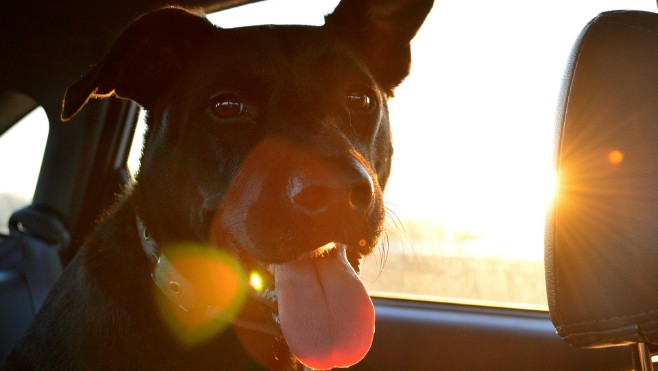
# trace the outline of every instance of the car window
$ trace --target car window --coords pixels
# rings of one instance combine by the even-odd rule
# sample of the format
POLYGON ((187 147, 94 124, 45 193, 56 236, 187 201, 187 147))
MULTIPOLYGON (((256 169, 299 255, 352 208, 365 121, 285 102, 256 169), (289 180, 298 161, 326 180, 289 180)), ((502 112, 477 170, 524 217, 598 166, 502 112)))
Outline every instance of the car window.
MULTIPOLYGON (((413 64, 410 75, 396 91, 389 104, 395 147, 392 173, 385 195, 388 213, 386 231, 381 248, 364 262, 362 278, 372 295, 379 296, 538 309, 547 309, 543 262, 543 237, 546 209, 553 196, 555 181, 552 162, 556 108, 565 65, 575 39, 588 21, 602 11, 616 9, 657 10, 654 0, 562 0, 547 2, 520 0, 486 1, 438 0, 412 45, 413 64)), ((235 27, 244 25, 292 23, 322 25, 324 15, 331 12, 338 1, 268 0, 209 15, 210 20, 221 27, 235 27)))
POLYGON ((45 111, 39 107, 27 115, 0 136, 0 234, 8 234, 7 222, 13 211, 30 203, 32 199, 39 173, 48 133, 48 121, 45 111))

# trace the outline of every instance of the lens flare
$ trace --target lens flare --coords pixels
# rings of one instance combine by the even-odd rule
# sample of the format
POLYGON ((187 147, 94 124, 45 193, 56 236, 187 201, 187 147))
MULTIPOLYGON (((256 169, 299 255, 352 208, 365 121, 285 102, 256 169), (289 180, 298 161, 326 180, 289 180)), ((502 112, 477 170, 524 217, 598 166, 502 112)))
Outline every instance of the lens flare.
POLYGON ((612 150, 608 155, 609 162, 615 165, 620 164, 623 160, 624 156, 622 152, 618 150, 612 150))
POLYGON ((256 271, 252 271, 250 274, 249 281, 250 286, 257 292, 262 292, 265 288, 263 279, 261 275, 256 271))
POLYGON ((164 294, 157 287, 153 290, 162 317, 169 328, 182 344, 192 346, 206 341, 226 328, 240 311, 246 298, 247 282, 246 275, 234 257, 225 252, 201 245, 186 244, 166 247, 162 250, 168 265, 162 274, 172 277, 167 286, 170 291, 164 294))

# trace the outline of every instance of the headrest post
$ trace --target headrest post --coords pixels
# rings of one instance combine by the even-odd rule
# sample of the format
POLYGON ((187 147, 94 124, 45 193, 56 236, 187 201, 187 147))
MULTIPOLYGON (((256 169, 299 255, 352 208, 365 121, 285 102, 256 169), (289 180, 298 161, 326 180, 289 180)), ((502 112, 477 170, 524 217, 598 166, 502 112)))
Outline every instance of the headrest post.
POLYGON ((651 354, 646 343, 640 343, 631 345, 631 350, 633 357, 633 370, 638 371, 654 371, 653 363, 651 359, 651 354))

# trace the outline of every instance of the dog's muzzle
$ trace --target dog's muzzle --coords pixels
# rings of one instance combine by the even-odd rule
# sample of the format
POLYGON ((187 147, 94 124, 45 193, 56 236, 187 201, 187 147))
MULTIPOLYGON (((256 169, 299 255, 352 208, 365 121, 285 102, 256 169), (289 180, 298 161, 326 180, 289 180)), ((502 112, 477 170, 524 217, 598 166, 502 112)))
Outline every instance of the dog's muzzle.
MULTIPOLYGON (((231 319, 233 325, 278 336, 282 335, 295 357, 310 368, 325 369, 350 365, 359 361, 367 352, 371 345, 374 333, 374 308, 367 292, 347 257, 347 246, 343 244, 329 243, 285 263, 260 265, 271 279, 272 285, 268 287, 251 288, 248 297, 249 303, 243 307, 239 315, 231 319)), ((156 243, 149 235, 141 219, 137 217, 136 222, 142 248, 152 264, 151 278, 164 296, 181 310, 200 317, 211 316, 219 309, 202 295, 170 261, 166 255, 160 252, 156 243)))

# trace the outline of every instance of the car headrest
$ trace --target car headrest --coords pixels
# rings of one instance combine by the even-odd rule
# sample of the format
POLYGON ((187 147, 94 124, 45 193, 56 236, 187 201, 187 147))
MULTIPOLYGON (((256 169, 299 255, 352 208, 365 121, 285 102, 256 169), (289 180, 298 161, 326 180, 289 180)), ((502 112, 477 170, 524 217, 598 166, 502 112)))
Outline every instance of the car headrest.
POLYGON ((558 189, 552 213, 548 219, 546 234, 546 274, 550 315, 559 335, 571 345, 588 348, 645 343, 658 343, 658 14, 638 11, 615 11, 602 13, 590 22, 581 33, 574 47, 565 76, 558 118, 557 152, 558 189))

